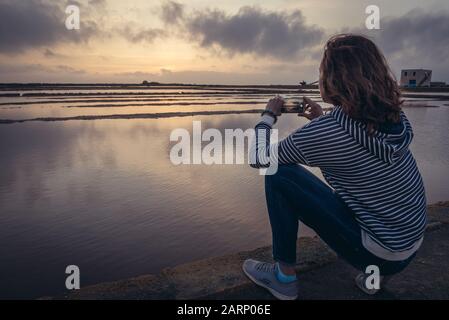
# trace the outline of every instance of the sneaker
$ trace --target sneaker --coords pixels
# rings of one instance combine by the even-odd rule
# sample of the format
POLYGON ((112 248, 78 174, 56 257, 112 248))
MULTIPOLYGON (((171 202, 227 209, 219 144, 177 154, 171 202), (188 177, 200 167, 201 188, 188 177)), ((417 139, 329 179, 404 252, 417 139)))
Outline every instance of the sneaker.
MULTIPOLYGON (((379 289, 370 289, 366 287, 366 276, 364 273, 360 273, 360 274, 356 276, 355 281, 357 287, 365 293, 369 295, 374 295, 377 293, 381 290, 380 286, 379 285, 379 289)), ((382 284, 382 281, 383 277, 381 277, 380 280, 380 284, 382 284)))
POLYGON ((277 298, 281 300, 293 300, 297 299, 298 295, 297 284, 297 280, 289 283, 283 283, 278 280, 276 274, 276 264, 270 263, 261 262, 251 259, 247 259, 243 264, 243 269, 244 273, 248 276, 248 278, 258 285, 266 289, 277 298))

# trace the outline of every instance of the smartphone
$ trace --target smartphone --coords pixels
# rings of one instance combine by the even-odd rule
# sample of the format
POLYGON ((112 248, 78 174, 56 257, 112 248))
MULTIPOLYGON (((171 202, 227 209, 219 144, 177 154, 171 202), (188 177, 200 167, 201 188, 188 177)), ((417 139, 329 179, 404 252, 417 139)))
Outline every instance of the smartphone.
POLYGON ((303 113, 304 111, 304 105, 302 102, 296 101, 292 101, 294 102, 289 102, 285 103, 281 111, 285 113, 303 113))

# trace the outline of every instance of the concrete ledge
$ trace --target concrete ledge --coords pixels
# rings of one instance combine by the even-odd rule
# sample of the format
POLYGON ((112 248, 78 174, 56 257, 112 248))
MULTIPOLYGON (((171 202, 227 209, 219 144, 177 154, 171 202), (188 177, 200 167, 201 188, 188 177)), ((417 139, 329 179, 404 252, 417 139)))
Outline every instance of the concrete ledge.
POLYGON ((439 222, 443 224, 449 224, 449 201, 443 201, 428 206, 428 215, 429 221, 430 223, 435 222, 439 222))
MULTIPOLYGON (((175 299, 203 299, 214 294, 224 294, 229 291, 241 290, 249 286, 253 285, 250 281, 243 273, 241 268, 244 260, 250 257, 266 261, 272 261, 271 252, 271 247, 269 246, 250 251, 242 252, 232 255, 203 260, 183 265, 170 269, 163 270, 162 274, 166 276, 169 281, 175 288, 175 299)), ((337 256, 318 238, 300 238, 298 242, 298 263, 296 268, 298 272, 304 272, 330 263, 336 260, 337 256)))
MULTIPOLYGON (((47 297, 47 299, 157 299, 184 299, 269 298, 270 296, 255 290, 255 286, 245 277, 241 269, 242 263, 248 257, 272 262, 271 251, 271 246, 219 257, 201 260, 165 269, 159 275, 145 275, 129 279, 99 284, 83 288, 62 297, 47 297)), ((332 270, 333 276, 327 275, 325 270, 322 275, 314 275, 314 294, 311 298, 324 297, 329 294, 324 288, 331 286, 330 281, 334 281, 335 276, 341 278, 351 272, 345 265, 318 237, 313 238, 299 238, 298 243, 298 263, 296 267, 298 273, 303 274, 308 271, 312 274, 320 273, 321 268, 328 270, 332 270)), ((428 232, 440 237, 434 241, 444 241, 444 247, 449 247, 449 234, 446 238, 447 232, 431 232, 449 227, 449 202, 440 202, 433 205, 428 206, 429 219, 428 232)), ((439 257, 430 256, 436 251, 432 249, 429 254, 417 255, 416 264, 428 263, 431 270, 447 269, 447 265, 442 265, 449 260, 449 252, 438 251, 439 257), (442 259, 441 254, 446 255, 442 259)), ((351 293, 349 288, 344 283, 341 296, 345 298, 359 297, 351 293)), ((444 278, 439 285, 449 289, 449 279, 444 278)), ((396 299, 395 295, 383 294, 379 298, 396 299)), ((307 276, 304 283, 307 287, 307 276)), ((419 277, 425 277, 421 273, 419 277)), ((421 281, 414 279, 417 283, 421 281)))
MULTIPOLYGON (((185 264, 172 268, 163 269, 159 275, 148 275, 122 280, 89 286, 73 292, 66 296, 58 298, 48 298, 52 299, 73 299, 77 300, 104 299, 153 299, 157 300, 166 299, 205 299, 214 294, 224 295, 252 286, 251 282, 244 276, 241 267, 244 260, 250 257, 263 260, 272 261, 271 252, 271 246, 229 255, 201 260, 185 264)), ((302 272, 328 264, 336 260, 337 256, 318 238, 299 238, 298 243, 298 258, 297 271, 302 272)))
POLYGON ((125 299, 130 300, 144 300, 167 299, 175 299, 174 290, 162 275, 146 275, 112 282, 108 282, 90 286, 74 291, 63 299, 84 300, 121 300, 125 299))

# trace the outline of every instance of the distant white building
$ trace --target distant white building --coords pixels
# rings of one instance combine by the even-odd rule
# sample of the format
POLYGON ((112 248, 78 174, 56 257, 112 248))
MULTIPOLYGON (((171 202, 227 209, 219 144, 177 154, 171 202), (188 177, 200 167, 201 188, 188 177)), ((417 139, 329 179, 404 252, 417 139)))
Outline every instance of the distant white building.
POLYGON ((430 87, 431 80, 432 70, 418 69, 405 69, 401 71, 400 85, 404 87, 430 87))

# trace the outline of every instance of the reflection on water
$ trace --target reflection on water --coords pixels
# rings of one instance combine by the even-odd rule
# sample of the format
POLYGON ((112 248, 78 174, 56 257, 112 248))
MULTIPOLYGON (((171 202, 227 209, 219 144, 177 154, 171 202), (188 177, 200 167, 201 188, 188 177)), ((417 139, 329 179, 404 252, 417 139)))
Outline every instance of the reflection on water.
MULTIPOLYGON (((144 114, 174 112, 194 112, 210 110, 218 111, 233 110, 247 110, 257 108, 262 109, 268 98, 272 96, 264 93, 255 94, 237 93, 233 91, 204 94, 200 95, 201 91, 183 90, 183 94, 179 94, 178 90, 167 90, 148 93, 140 91, 120 93, 120 90, 111 90, 103 93, 88 92, 65 93, 67 95, 55 96, 4 97, 0 98, 0 119, 18 120, 48 117, 53 118, 84 116, 113 115, 144 114), (93 95, 79 97, 79 93, 93 95)), ((298 94, 285 94, 284 97, 288 99, 299 99, 298 94)), ((51 94, 62 94, 64 91, 50 92, 39 92, 40 95, 51 94)), ((319 101, 319 96, 310 93, 311 98, 319 101)))
POLYGON ((413 125, 414 133, 414 141, 411 147, 417 160, 419 168, 424 179, 428 203, 433 203, 437 201, 449 201, 449 108, 443 106, 439 108, 411 108, 405 110, 408 117, 413 125))
MULTIPOLYGON (((228 115, 150 120, 112 120, 14 124, 0 126, 0 253, 1 297, 36 297, 64 291, 65 267, 71 263, 80 266, 83 285, 143 274, 157 272, 162 268, 197 259, 225 254, 269 244, 271 239, 265 204, 262 175, 245 165, 207 165, 173 166, 169 160, 169 133, 176 127, 191 129, 193 120, 201 120, 203 129, 251 128, 258 119, 258 115, 228 115)), ((449 108, 411 108, 405 110, 414 127, 415 139, 412 147, 424 178, 429 203, 441 200, 449 200, 449 142, 447 132, 449 125, 449 108)), ((280 121, 281 136, 304 124, 305 120, 292 115, 283 115, 280 121)), ((318 176, 320 171, 312 169, 318 176)))

